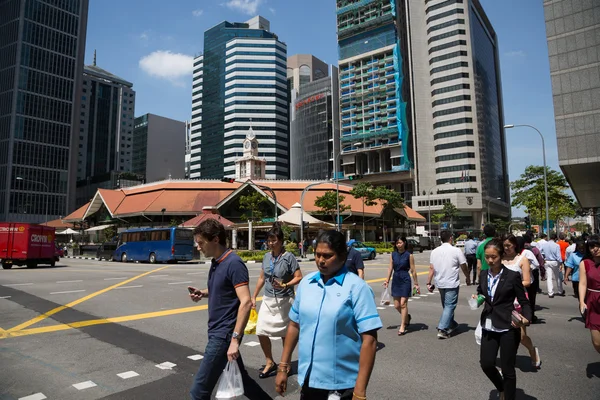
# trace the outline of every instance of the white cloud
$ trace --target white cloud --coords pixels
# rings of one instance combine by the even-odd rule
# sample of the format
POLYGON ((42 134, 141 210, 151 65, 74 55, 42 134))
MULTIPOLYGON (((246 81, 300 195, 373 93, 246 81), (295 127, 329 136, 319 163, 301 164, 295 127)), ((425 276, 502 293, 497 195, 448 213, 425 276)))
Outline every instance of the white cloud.
POLYGON ((149 36, 148 31, 144 31, 144 32, 140 34, 139 38, 142 40, 148 40, 149 38, 149 36))
POLYGON ((526 55, 526 53, 524 51, 520 50, 516 51, 510 51, 503 54, 507 57, 525 57, 526 55))
POLYGON ((270 7, 269 6, 269 11, 273 14, 275 15, 276 14, 276 10, 274 8, 270 7))
POLYGON ((233 10, 250 15, 256 15, 258 10, 259 5, 264 1, 262 0, 229 0, 224 3, 229 9, 233 10))
POLYGON ((192 10, 192 15, 195 17, 199 17, 203 15, 204 11, 202 9, 192 10))
POLYGON ((139 62, 139 67, 150 76, 168 80, 179 86, 183 85, 183 83, 180 79, 185 76, 191 74, 193 67, 193 57, 185 54, 168 51, 159 50, 151 53, 141 58, 139 62))

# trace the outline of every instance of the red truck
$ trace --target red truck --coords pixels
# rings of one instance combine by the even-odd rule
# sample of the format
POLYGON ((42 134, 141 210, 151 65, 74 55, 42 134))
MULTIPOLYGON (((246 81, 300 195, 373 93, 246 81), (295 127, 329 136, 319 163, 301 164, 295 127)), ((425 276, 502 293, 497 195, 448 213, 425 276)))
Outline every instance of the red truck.
POLYGON ((0 223, 0 257, 3 269, 10 269, 14 265, 20 266, 35 267, 39 264, 48 264, 53 267, 60 257, 55 242, 55 228, 35 224, 19 223, 0 223))

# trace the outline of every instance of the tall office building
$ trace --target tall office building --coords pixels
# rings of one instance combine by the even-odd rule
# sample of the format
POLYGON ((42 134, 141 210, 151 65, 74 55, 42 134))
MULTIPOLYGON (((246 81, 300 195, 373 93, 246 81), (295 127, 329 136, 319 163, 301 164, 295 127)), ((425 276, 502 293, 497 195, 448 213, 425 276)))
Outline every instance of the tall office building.
POLYGON ((171 119, 152 114, 146 114, 135 119, 133 138, 133 149, 132 172, 145 177, 145 182, 148 183, 168 179, 185 179, 186 129, 186 122, 171 119))
MULTIPOLYGON (((600 166, 600 1, 544 1, 544 6, 554 105, 559 164, 581 206, 586 209, 592 209, 595 218, 600 206, 600 184, 597 178, 597 172, 600 166)), ((594 230, 598 229, 598 224, 594 223, 594 230)))
POLYGON ((366 179, 394 187, 393 181, 405 182, 404 188, 398 188, 409 205, 420 212, 439 212, 445 203, 453 203, 461 213, 454 221, 454 229, 481 229, 489 207, 492 218, 509 216, 510 209, 497 36, 478 0, 392 0, 355 1, 351 0, 338 0, 338 37, 340 44, 340 73, 343 173, 364 175, 366 179))
POLYGON ((88 0, 58 1, 18 0, 0 1, 0 95, 0 219, 7 221, 38 222, 68 214, 74 206, 78 140, 81 84, 83 71, 88 8, 88 0))
POLYGON ((289 179, 288 122, 288 98, 286 74, 287 47, 270 29, 270 21, 258 16, 244 23, 223 22, 205 32, 204 39, 204 53, 194 59, 192 102, 191 157, 190 178, 195 179, 216 179, 224 177, 235 177, 235 159, 244 152, 242 146, 248 130, 252 128, 260 144, 258 154, 267 160, 266 179, 289 179))
POLYGON ((293 96, 294 100, 291 105, 292 116, 290 135, 290 157, 291 179, 296 180, 327 180, 333 178, 335 172, 340 172, 340 161, 336 151, 339 143, 339 92, 338 71, 337 67, 332 67, 332 75, 303 84, 298 88, 293 90, 293 96))
POLYGON ((299 54, 288 57, 287 62, 287 77, 289 84, 290 90, 299 89, 301 85, 323 78, 328 76, 329 67, 326 63, 317 58, 312 55, 299 54))
POLYGON ((133 84, 101 68, 96 65, 96 54, 93 65, 89 65, 84 68, 81 98, 79 143, 77 177, 78 181, 84 180, 115 171, 122 172, 130 172, 132 168, 132 155, 135 106, 135 92, 132 88, 133 84))

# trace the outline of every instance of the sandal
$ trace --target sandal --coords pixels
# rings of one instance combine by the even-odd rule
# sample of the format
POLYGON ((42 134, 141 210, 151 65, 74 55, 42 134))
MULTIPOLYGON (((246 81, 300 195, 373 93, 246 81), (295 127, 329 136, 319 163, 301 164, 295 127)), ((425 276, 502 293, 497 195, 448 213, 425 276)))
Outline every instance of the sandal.
POLYGON ((402 336, 406 334, 407 331, 406 330, 402 331, 399 330, 398 332, 398 336, 402 336))
POLYGON ((260 379, 264 379, 270 377, 276 370, 277 372, 278 365, 275 363, 265 372, 260 371, 259 376, 260 379))
POLYGON ((542 362, 541 358, 539 354, 539 351, 537 347, 534 347, 534 349, 537 361, 534 361, 534 359, 531 360, 532 366, 532 367, 536 369, 540 369, 541 367, 542 362))

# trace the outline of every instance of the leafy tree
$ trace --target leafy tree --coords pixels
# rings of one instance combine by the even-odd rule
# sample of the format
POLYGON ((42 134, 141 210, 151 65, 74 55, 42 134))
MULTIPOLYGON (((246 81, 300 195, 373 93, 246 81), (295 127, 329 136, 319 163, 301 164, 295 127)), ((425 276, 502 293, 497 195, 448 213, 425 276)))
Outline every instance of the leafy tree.
POLYGON ((495 227, 497 232, 502 233, 512 233, 507 231, 510 225, 510 222, 504 219, 498 218, 497 218, 492 221, 492 223, 495 227))
POLYGON ((590 225, 584 222, 578 222, 574 224, 573 227, 577 232, 581 232, 581 234, 591 232, 592 228, 590 225))
POLYGON ((444 217, 444 214, 441 213, 431 214, 431 221, 434 223, 439 225, 442 221, 444 217))
MULTIPOLYGON (((529 165, 525 170, 518 180, 511 182, 512 196, 512 206, 525 208, 535 221, 545 221, 545 215, 544 172, 544 167, 529 165)), ((572 197, 566 192, 569 187, 565 177, 560 173, 548 167, 547 172, 548 198, 550 211, 550 218, 556 220, 562 219, 576 214, 577 208, 572 197)))
POLYGON ((292 229, 289 225, 282 224, 281 227, 284 237, 284 242, 286 242, 290 240, 291 234, 293 230, 292 229))
MULTIPOLYGON (((382 213, 382 219, 383 225, 385 228, 385 212, 390 209, 399 208, 404 208, 404 203, 403 199, 400 194, 394 190, 389 189, 383 186, 379 186, 374 188, 372 192, 372 199, 378 201, 382 204, 383 208, 382 213)), ((386 234, 385 229, 383 230, 384 236, 384 242, 386 242, 386 234)))
POLYGON ((448 202, 443 205, 442 213, 447 220, 449 221, 450 225, 451 233, 453 230, 453 222, 454 218, 458 215, 458 209, 453 203, 449 202, 448 202))
POLYGON ((365 206, 372 206, 377 204, 373 198, 373 191, 374 189, 371 183, 361 182, 354 186, 350 193, 354 198, 362 200, 362 215, 363 213, 362 222, 362 240, 365 241, 365 221, 364 210, 365 206))
POLYGON ((263 212, 261 206, 268 200, 263 195, 255 191, 251 191, 253 192, 246 195, 240 196, 239 200, 239 204, 240 210, 244 211, 240 218, 243 220, 259 221, 263 219, 263 212))
POLYGON ((104 230, 104 242, 110 242, 117 234, 116 229, 114 226, 110 226, 105 229, 104 230))
MULTIPOLYGON (((335 191, 328 191, 324 193, 324 195, 316 198, 314 205, 319 208, 323 214, 329 214, 332 218, 332 220, 337 222, 336 220, 338 197, 335 191)), ((340 213, 350 209, 350 206, 344 205, 343 203, 345 196, 339 194, 339 209, 340 213)))

